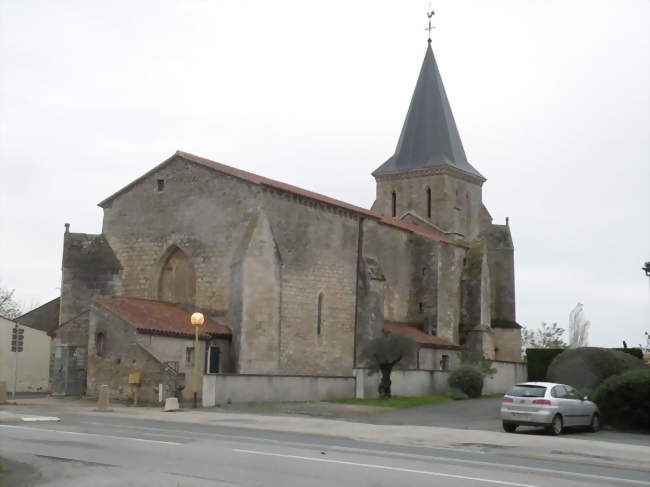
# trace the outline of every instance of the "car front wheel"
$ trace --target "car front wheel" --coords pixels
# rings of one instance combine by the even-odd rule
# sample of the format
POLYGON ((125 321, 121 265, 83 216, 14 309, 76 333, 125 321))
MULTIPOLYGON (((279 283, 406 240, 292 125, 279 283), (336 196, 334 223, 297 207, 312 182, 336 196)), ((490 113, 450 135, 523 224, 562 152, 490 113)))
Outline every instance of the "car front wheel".
POLYGON ((517 426, 516 424, 503 422, 502 424, 505 432, 512 433, 516 430, 517 426))
POLYGON ((599 415, 595 412, 591 419, 591 421, 589 427, 589 431, 594 432, 595 432, 599 431, 600 427, 600 422, 599 415))
POLYGON ((555 416, 554 417, 551 424, 547 429, 547 432, 552 435, 556 436, 561 434, 563 429, 563 422, 562 418, 559 414, 555 416))

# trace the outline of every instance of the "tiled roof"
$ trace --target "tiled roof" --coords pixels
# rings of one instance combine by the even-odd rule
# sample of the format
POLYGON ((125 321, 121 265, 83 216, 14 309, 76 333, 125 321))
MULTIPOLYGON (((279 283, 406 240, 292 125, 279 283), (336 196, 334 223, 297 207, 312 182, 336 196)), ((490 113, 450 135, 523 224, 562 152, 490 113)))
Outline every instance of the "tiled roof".
POLYGON ((444 243, 462 247, 466 246, 444 236, 409 223, 390 217, 323 195, 294 186, 239 169, 182 151, 177 151, 174 155, 125 187, 99 203, 99 207, 105 207, 114 198, 121 194, 171 160, 175 157, 179 157, 243 180, 256 184, 270 187, 324 203, 378 220, 383 224, 421 235, 444 243))
POLYGON ((417 82, 395 152, 385 163, 373 172, 373 176, 433 167, 451 167, 464 172, 481 181, 486 180, 467 160, 456 124, 446 94, 434 54, 429 43, 417 82))
MULTIPOLYGON (((194 338, 194 329, 190 322, 191 313, 185 311, 171 304, 158 301, 144 299, 120 297, 107 298, 93 297, 94 301, 135 328, 141 333, 194 338)), ((206 317, 204 324, 200 330, 200 339, 206 339, 216 336, 231 336, 230 329, 211 320, 206 317)))
POLYGON ((384 330, 394 333, 400 333, 408 336, 414 340, 417 343, 424 346, 429 346, 433 348, 448 349, 461 349, 460 345, 454 344, 454 343, 439 337, 425 333, 414 326, 406 324, 390 322, 384 322, 384 330))
POLYGON ((60 297, 54 299, 34 309, 33 309, 14 319, 14 321, 23 325, 50 333, 54 331, 59 325, 60 297))

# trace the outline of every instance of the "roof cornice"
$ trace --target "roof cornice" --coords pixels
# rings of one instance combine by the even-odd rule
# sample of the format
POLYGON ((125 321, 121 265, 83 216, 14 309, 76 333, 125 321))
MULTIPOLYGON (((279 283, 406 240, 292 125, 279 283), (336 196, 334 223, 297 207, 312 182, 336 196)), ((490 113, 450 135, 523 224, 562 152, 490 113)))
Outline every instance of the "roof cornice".
POLYGON ((377 174, 373 175, 378 182, 383 181, 398 180, 418 178, 425 176, 445 175, 449 175, 468 182, 481 186, 487 180, 483 177, 480 177, 450 166, 434 166, 436 167, 419 168, 406 171, 401 171, 389 173, 377 174))

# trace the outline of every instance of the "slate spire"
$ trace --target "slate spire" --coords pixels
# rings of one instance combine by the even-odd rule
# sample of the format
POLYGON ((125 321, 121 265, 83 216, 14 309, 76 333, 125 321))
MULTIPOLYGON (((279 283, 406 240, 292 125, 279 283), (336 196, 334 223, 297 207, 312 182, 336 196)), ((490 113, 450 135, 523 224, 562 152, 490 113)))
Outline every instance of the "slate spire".
POLYGON ((436 62, 429 39, 423 63, 394 155, 373 172, 373 176, 438 166, 450 166, 475 176, 483 177, 467 160, 436 62))

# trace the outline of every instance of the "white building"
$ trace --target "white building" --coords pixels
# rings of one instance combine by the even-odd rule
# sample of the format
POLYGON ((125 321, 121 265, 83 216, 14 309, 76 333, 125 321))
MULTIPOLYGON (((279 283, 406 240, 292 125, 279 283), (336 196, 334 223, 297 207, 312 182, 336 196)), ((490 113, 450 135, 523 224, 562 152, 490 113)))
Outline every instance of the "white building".
MULTIPOLYGON (((49 365, 51 337, 46 332, 21 325, 17 325, 24 330, 23 351, 17 354, 17 359, 18 368, 16 388, 16 392, 49 392, 49 365)), ((12 390, 13 379, 16 360, 16 353, 11 351, 12 329, 18 324, 9 319, 0 316, 0 381, 6 381, 8 391, 12 390)))

